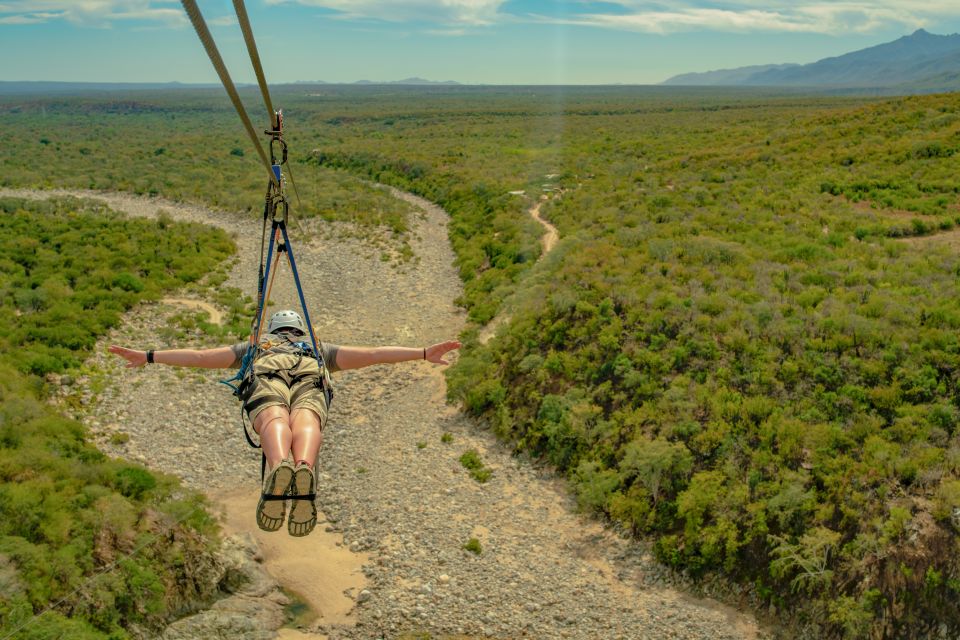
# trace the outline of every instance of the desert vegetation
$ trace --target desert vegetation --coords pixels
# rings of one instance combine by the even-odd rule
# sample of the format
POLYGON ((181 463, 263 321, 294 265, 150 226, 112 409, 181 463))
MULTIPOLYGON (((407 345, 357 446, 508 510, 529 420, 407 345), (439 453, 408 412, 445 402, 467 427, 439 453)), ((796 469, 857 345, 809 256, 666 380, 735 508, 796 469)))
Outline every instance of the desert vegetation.
POLYGON ((140 301, 159 298, 164 292, 202 279, 235 249, 223 232, 163 220, 130 220, 93 203, 67 198, 39 202, 0 198, 0 484, 0 626, 5 636, 25 639, 68 638, 89 639, 126 638, 131 627, 155 629, 175 615, 190 611, 215 595, 218 572, 211 551, 216 544, 217 529, 200 496, 184 490, 174 478, 152 473, 135 464, 109 459, 90 444, 81 424, 55 412, 46 399, 58 387, 74 388, 77 371, 99 336, 118 323, 122 313, 140 301))
MULTIPOLYGON (((805 97, 750 90, 731 92, 618 88, 395 88, 290 87, 277 91, 287 113, 304 216, 335 218, 369 208, 371 228, 406 231, 375 192, 354 189, 361 177, 413 191, 444 206, 451 215, 451 237, 466 290, 460 302, 480 327, 510 301, 511 318, 495 339, 482 346, 472 332, 449 380, 450 394, 522 452, 547 460, 569 479, 582 507, 652 540, 662 561, 696 576, 715 571, 745 583, 803 624, 818 623, 824 636, 854 638, 919 636, 941 628, 960 630, 960 429, 959 261, 952 235, 960 220, 956 179, 960 165, 960 98, 954 95, 878 99, 805 97), (546 260, 538 262, 540 227, 524 212, 542 192, 552 196, 540 213, 558 227, 562 241, 546 260)), ((0 102, 0 184, 8 186, 117 188, 256 212, 262 179, 226 101, 211 93, 0 102)))

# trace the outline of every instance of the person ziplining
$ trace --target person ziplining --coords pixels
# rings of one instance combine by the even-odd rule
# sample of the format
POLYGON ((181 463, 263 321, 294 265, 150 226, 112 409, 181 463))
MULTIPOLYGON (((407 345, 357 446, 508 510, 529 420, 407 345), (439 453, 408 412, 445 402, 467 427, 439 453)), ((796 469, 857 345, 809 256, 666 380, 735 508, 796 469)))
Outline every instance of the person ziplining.
POLYGON ((449 364, 444 355, 460 346, 459 341, 447 341, 420 348, 394 346, 368 347, 322 344, 318 359, 308 344, 302 341, 306 327, 302 317, 291 309, 272 314, 265 335, 255 346, 249 342, 209 349, 136 350, 114 345, 109 347, 109 351, 125 359, 128 367, 141 367, 148 364, 161 364, 180 367, 219 368, 240 367, 246 357, 252 353, 250 372, 251 388, 243 405, 260 439, 266 466, 262 484, 262 494, 256 510, 256 522, 264 531, 275 531, 281 528, 286 515, 286 501, 292 501, 288 521, 288 532, 295 536, 306 536, 313 530, 317 520, 315 503, 316 463, 329 410, 327 373, 383 364, 420 360, 442 365, 449 364))
POLYGON ((197 32, 269 174, 264 210, 260 263, 257 282, 257 308, 248 342, 208 349, 137 350, 112 344, 108 350, 126 360, 128 367, 141 367, 148 364, 206 368, 238 368, 236 376, 223 382, 233 389, 261 442, 257 445, 243 426, 250 446, 262 447, 262 493, 256 509, 256 524, 265 531, 278 531, 286 520, 289 535, 306 536, 316 527, 316 464, 333 394, 330 372, 416 360, 445 365, 447 353, 461 346, 459 341, 449 340, 422 347, 383 346, 377 347, 328 345, 316 339, 287 230, 289 210, 282 167, 288 165, 282 113, 273 109, 242 0, 234 0, 235 9, 271 120, 269 159, 257 136, 194 0, 181 0, 197 32), (303 314, 288 309, 274 313, 266 324, 266 333, 261 335, 275 275, 282 255, 288 259, 303 314))

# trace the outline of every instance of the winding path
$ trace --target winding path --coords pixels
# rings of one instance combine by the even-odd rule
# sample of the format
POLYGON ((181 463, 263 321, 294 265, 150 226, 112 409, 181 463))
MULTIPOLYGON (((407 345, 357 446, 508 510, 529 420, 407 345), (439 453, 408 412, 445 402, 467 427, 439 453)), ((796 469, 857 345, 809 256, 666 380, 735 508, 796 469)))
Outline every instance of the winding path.
MULTIPOLYGON (((328 637, 332 640, 370 640, 411 631, 499 638, 576 639, 753 639, 765 636, 753 617, 713 600, 690 596, 690 585, 657 563, 644 544, 621 538, 595 521, 578 516, 564 484, 551 472, 516 457, 479 424, 446 404, 443 372, 426 362, 337 373, 337 394, 321 454, 318 499, 326 521, 307 539, 259 533, 252 518, 258 492, 259 454, 243 443, 235 401, 215 384, 223 372, 186 371, 160 367, 125 370, 103 349, 107 341, 164 348, 161 331, 173 307, 144 306, 128 314, 124 324, 102 342, 89 366, 103 375, 104 391, 85 396, 91 408, 86 420, 102 449, 179 476, 185 484, 207 492, 222 511, 227 530, 247 532, 260 542, 267 568, 313 606, 318 617, 298 630, 283 630, 283 637, 328 637), (494 473, 486 485, 475 482, 457 460, 471 448, 494 473), (483 546, 478 556, 462 548, 473 537, 483 546)), ((462 291, 447 238, 446 215, 437 206, 403 193, 424 215, 412 216, 417 264, 401 266, 380 261, 378 250, 352 239, 301 242, 298 255, 308 300, 314 301, 317 331, 332 343, 421 345, 460 333, 466 318, 453 302, 462 291)), ((98 198, 131 215, 153 216, 160 208, 175 218, 217 225, 234 235, 241 251, 227 283, 248 290, 256 267, 259 221, 197 207, 123 195, 71 192, 77 196, 98 198)), ((290 283, 278 282, 277 305, 295 305, 290 283)), ((0 189, 0 196, 43 197, 51 194, 0 189)))
POLYGON ((166 297, 161 300, 162 303, 184 306, 190 309, 202 311, 208 314, 211 323, 216 324, 222 324, 223 313, 212 304, 201 300, 186 298, 166 297))
MULTIPOLYGON (((544 228, 544 233, 541 237, 541 254, 538 258, 538 262, 544 259, 555 247, 559 239, 559 233, 555 226, 539 215, 542 204, 549 200, 549 196, 543 195, 528 209, 528 214, 544 228)), ((500 313, 480 329, 477 340, 482 344, 487 344, 501 327, 510 321, 510 314, 501 308, 500 313)))
POLYGON ((539 223, 545 230, 544 234, 541 238, 542 253, 539 259, 545 257, 555 246, 559 238, 559 233, 555 226, 546 220, 540 215, 540 211, 542 204, 548 200, 547 196, 541 196, 534 206, 530 208, 529 213, 533 219, 539 223))

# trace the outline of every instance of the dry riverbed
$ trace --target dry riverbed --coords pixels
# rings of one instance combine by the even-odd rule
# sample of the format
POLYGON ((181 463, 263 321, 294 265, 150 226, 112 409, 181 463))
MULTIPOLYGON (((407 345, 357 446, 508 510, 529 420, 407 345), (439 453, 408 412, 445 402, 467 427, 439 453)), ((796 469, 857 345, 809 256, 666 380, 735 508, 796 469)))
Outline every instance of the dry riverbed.
MULTIPOLYGON (((252 534, 270 575, 314 608, 314 618, 280 636, 367 640, 413 631, 498 638, 651 639, 748 639, 766 637, 753 617, 710 599, 694 597, 685 581, 655 562, 645 545, 627 540, 576 513, 567 492, 551 471, 515 457, 476 422, 446 404, 444 380, 440 368, 422 362, 336 374, 337 392, 320 459, 319 505, 323 512, 316 532, 304 540, 259 532, 253 518, 259 481, 259 453, 249 448, 240 433, 239 408, 227 389, 215 383, 223 372, 196 372, 157 367, 127 370, 104 350, 109 342, 162 349, 161 329, 181 304, 171 302, 139 306, 99 347, 89 366, 100 373, 90 377, 86 419, 103 450, 180 477, 186 484, 207 493, 230 532, 252 534), (494 475, 486 484, 478 484, 458 462, 461 453, 475 448, 494 475), (480 543, 478 555, 463 548, 472 537, 480 543)), ((461 292, 447 238, 445 213, 431 204, 402 193, 417 209, 413 247, 420 260, 405 266, 379 260, 379 251, 356 240, 300 241, 298 259, 317 329, 323 340, 344 344, 398 344, 418 346, 456 336, 466 320, 452 302, 461 292)), ((116 194, 73 193, 105 200, 113 209, 151 217, 162 209, 175 218, 219 225, 235 236, 241 251, 227 283, 251 291, 259 248, 259 221, 196 207, 116 194)), ((274 297, 278 308, 297 305, 286 277, 274 297)), ((37 193, 0 190, 0 194, 39 197, 37 193)), ((729 588, 710 582, 730 597, 729 588)))

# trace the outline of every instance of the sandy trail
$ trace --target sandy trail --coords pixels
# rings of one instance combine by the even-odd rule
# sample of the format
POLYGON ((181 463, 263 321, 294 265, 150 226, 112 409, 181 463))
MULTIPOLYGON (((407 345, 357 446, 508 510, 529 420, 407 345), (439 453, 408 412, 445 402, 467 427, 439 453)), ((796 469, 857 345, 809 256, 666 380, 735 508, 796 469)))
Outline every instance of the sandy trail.
MULTIPOLYGON (((538 261, 542 260, 545 256, 553 250, 559 239, 559 234, 557 228, 542 217, 540 211, 543 203, 549 200, 549 196, 541 196, 537 201, 528 211, 529 215, 544 228, 544 233, 541 238, 541 245, 542 251, 538 261)), ((510 321, 510 315, 502 311, 479 331, 478 339, 481 344, 487 344, 501 327, 510 321)))
POLYGON ((222 324, 222 319, 223 315, 221 311, 213 305, 205 301, 192 299, 171 297, 166 297, 161 300, 162 303, 184 306, 190 309, 202 311, 207 313, 210 319, 213 324, 222 324))
POLYGON ((546 220, 540 215, 540 211, 542 204, 548 200, 547 196, 541 196, 537 203, 528 211, 531 217, 544 227, 545 232, 541 239, 542 252, 540 259, 547 255, 555 246, 559 238, 559 233, 555 226, 546 220))

